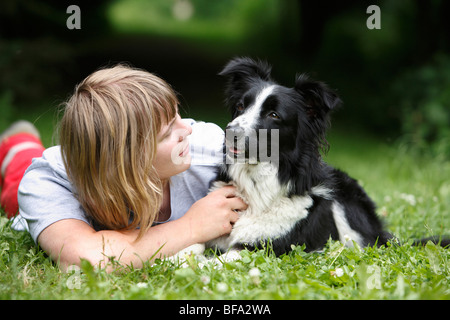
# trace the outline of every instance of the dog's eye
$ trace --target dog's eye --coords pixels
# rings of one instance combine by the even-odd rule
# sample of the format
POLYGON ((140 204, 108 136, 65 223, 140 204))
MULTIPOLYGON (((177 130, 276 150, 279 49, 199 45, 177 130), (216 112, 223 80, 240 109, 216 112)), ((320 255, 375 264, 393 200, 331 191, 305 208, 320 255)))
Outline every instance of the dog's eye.
POLYGON ((236 110, 240 112, 242 112, 244 110, 244 106, 242 102, 239 102, 236 106, 236 110))
POLYGON ((275 112, 271 112, 268 114, 268 118, 269 117, 273 119, 280 119, 280 116, 275 112))

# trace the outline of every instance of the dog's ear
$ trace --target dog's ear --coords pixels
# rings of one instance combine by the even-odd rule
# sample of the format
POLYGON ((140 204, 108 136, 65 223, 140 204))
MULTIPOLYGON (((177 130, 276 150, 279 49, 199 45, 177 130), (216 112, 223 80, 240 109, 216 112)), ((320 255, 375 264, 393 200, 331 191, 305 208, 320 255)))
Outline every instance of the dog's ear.
POLYGON ((261 61, 256 61, 247 57, 238 57, 240 58, 235 58, 230 61, 219 74, 220 76, 224 76, 228 78, 228 84, 226 90, 227 102, 232 104, 236 101, 233 100, 240 98, 244 92, 248 90, 252 84, 258 81, 270 81, 271 66, 267 62, 261 61))
POLYGON ((261 61, 256 61, 250 58, 246 57, 239 57, 231 60, 218 75, 225 76, 231 76, 233 81, 238 81, 242 79, 251 78, 259 78, 265 81, 271 80, 270 79, 271 66, 267 62, 261 61))
POLYGON ((318 118, 316 117, 324 118, 329 112, 339 106, 342 102, 338 95, 324 83, 310 79, 307 75, 303 74, 297 76, 295 84, 295 90, 302 95, 307 111, 308 115, 312 118, 318 118))

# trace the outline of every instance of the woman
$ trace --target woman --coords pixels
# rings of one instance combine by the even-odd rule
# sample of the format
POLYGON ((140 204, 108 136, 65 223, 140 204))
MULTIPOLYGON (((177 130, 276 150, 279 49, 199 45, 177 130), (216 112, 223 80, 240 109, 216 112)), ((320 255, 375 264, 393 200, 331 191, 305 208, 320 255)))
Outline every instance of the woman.
MULTIPOLYGON (((66 104, 59 130, 60 145, 44 151, 42 157, 34 159, 21 180, 18 190, 19 215, 12 226, 18 230, 22 226, 29 231, 34 240, 64 269, 85 259, 100 267, 106 267, 112 257, 121 263, 138 267, 151 258, 169 256, 195 243, 201 243, 231 232, 232 225, 238 218, 236 211, 246 209, 246 204, 236 196, 234 188, 226 187, 206 195, 210 180, 214 178, 218 163, 222 158, 223 131, 215 125, 181 119, 178 113, 178 101, 171 87, 161 79, 147 72, 122 66, 96 71, 79 84, 66 104)), ((14 148, 14 139, 24 142, 24 133, 11 130, 3 136, 0 148, 0 161, 7 169, 2 174, 3 190, 14 189, 6 184, 21 153, 10 153, 14 148)), ((36 143, 37 137, 32 134, 29 142, 36 143)))

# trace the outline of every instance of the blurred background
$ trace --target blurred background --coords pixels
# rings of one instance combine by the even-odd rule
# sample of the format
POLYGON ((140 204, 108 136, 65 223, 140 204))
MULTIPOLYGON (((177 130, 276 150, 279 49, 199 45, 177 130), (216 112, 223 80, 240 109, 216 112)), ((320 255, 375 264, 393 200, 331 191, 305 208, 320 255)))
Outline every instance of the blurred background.
POLYGON ((46 147, 56 143, 52 138, 60 104, 70 95, 75 84, 100 67, 125 62, 157 74, 171 84, 180 95, 183 115, 225 126, 230 118, 223 104, 224 80, 216 75, 233 56, 249 56, 266 60, 273 65, 273 78, 282 85, 293 86, 296 73, 306 72, 336 89, 344 102, 343 107, 333 115, 333 130, 352 136, 370 137, 388 143, 399 143, 420 153, 429 153, 448 160, 450 156, 450 21, 450 1, 440 0, 333 1, 307 0, 100 0, 94 1, 28 0, 2 0, 0 7, 0 131, 17 118, 27 118, 41 130, 46 147), (368 29, 365 23, 371 14, 366 13, 368 5, 377 4, 381 11, 381 29, 368 29), (81 29, 67 29, 66 22, 73 12, 65 13, 70 4, 77 4, 81 11, 81 29))

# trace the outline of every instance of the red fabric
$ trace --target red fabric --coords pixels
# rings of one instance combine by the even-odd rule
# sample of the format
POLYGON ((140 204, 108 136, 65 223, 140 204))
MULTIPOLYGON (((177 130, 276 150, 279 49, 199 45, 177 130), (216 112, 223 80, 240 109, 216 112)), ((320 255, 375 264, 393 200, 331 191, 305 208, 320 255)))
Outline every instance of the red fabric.
POLYGON ((0 204, 7 214, 9 219, 18 213, 18 204, 17 195, 19 184, 26 170, 31 163, 32 159, 37 157, 41 157, 43 152, 46 149, 42 146, 42 142, 36 137, 30 134, 24 133, 20 133, 7 138, 4 142, 0 144, 0 167, 9 150, 16 145, 23 142, 35 142, 41 145, 40 149, 38 146, 17 152, 7 167, 4 176, 0 178, 2 187, 0 200, 0 204))

